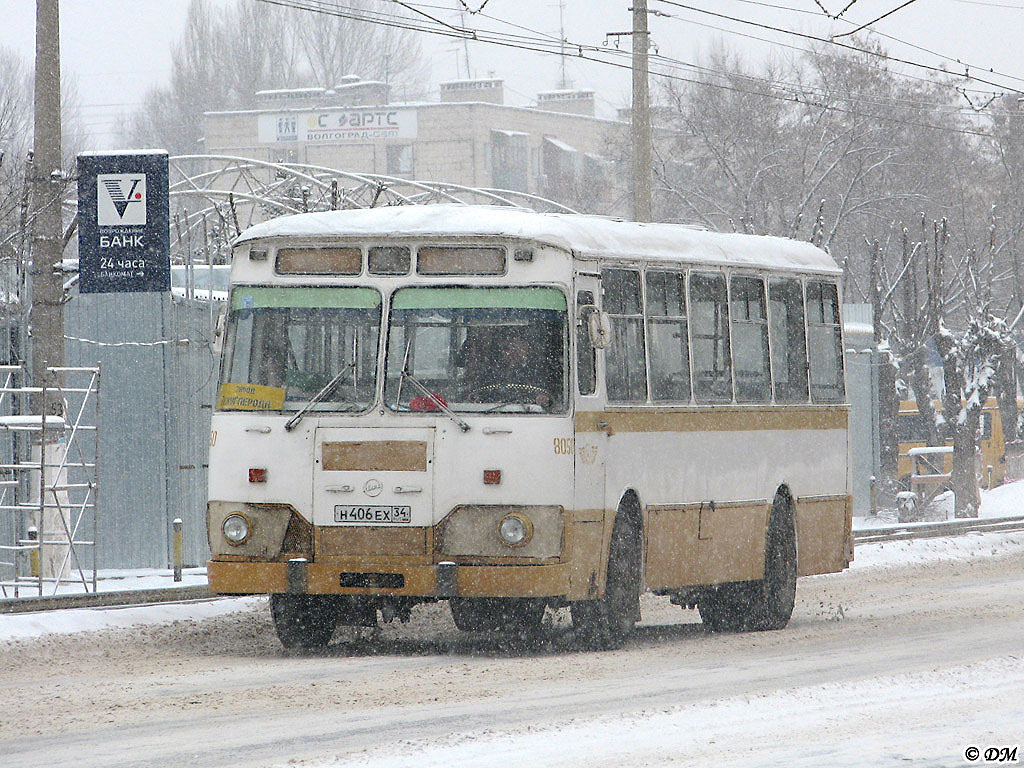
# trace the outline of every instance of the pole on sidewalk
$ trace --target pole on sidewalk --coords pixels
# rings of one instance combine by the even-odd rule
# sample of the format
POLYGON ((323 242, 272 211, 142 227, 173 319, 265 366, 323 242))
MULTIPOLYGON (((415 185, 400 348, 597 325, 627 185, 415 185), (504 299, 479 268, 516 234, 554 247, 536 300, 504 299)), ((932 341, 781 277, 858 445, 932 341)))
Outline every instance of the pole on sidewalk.
POLYGON ((32 368, 33 386, 40 387, 49 382, 49 398, 40 397, 34 412, 40 413, 45 409, 51 416, 63 416, 63 405, 60 396, 60 381, 47 382, 47 367, 60 368, 64 366, 63 275, 59 269, 63 252, 62 209, 61 204, 65 189, 61 139, 61 77, 59 35, 59 0, 36 0, 36 54, 35 58, 33 180, 32 304, 30 310, 30 322, 32 330, 32 368))
POLYGON ((635 221, 646 222, 652 220, 651 160, 651 133, 649 99, 649 64, 648 57, 649 41, 647 0, 634 0, 633 6, 632 57, 632 137, 633 217, 635 221))
POLYGON ((173 531, 173 578, 174 582, 182 582, 183 557, 183 521, 179 518, 175 518, 172 523, 173 531))

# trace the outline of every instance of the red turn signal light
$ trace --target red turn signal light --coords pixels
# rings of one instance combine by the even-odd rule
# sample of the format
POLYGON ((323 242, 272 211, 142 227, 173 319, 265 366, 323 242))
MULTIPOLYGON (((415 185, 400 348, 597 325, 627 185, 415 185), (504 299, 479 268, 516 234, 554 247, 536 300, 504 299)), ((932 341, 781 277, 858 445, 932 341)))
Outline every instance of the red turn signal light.
POLYGON ((267 468, 249 468, 248 473, 248 478, 250 483, 265 483, 267 478, 267 468))
POLYGON ((501 480, 501 469, 485 469, 483 472, 483 480, 484 484, 500 484, 501 480))

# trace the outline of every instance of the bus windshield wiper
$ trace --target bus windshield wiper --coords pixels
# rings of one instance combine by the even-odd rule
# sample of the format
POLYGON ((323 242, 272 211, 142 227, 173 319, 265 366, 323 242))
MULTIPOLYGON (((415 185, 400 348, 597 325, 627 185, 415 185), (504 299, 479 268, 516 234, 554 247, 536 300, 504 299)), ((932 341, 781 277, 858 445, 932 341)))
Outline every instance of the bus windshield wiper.
POLYGON ((409 356, 412 340, 410 340, 406 347, 402 370, 400 374, 400 382, 407 380, 411 383, 427 398, 456 423, 463 432, 470 431, 470 425, 452 411, 438 396, 433 393, 414 376, 409 371, 409 356))
POLYGON ((312 408, 323 400, 339 385, 346 373, 355 368, 355 362, 350 362, 344 366, 327 384, 308 401, 306 405, 284 424, 285 431, 291 431, 312 408))

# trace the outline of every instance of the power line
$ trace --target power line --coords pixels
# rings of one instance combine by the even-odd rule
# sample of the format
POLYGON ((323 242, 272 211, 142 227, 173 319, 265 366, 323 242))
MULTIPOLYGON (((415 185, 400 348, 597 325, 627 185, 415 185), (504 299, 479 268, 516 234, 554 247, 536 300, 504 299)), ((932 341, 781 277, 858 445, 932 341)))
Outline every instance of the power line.
MULTIPOLYGON (((874 67, 864 62, 839 57, 822 52, 714 25, 692 20, 685 20, 675 15, 659 12, 658 15, 694 25, 791 49, 805 54, 849 62, 866 69, 888 73, 893 76, 944 87, 947 84, 939 83, 933 79, 897 72, 880 67, 874 67)), ((539 30, 488 14, 480 14, 485 18, 531 33, 572 48, 579 48, 578 44, 551 35, 539 30)), ((730 73, 662 56, 661 58, 673 64, 702 72, 730 75, 730 73)), ((591 46, 583 46, 588 50, 593 50, 604 55, 629 55, 624 52, 591 46)), ((1005 91, 997 92, 972 89, 964 89, 980 95, 996 97, 1005 95, 1005 91)), ((738 0, 752 4, 794 10, 786 6, 780 6, 748 0, 738 0)), ((901 103, 916 104, 920 106, 933 107, 931 103, 913 101, 902 99, 895 99, 901 103)), ((443 10, 444 6, 422 3, 414 3, 420 7, 443 10)), ((956 108, 951 106, 951 110, 969 111, 966 107, 956 108)), ((815 11, 803 11, 818 16, 815 11)), ((922 49, 926 52, 941 56, 940 54, 922 49)), ((879 103, 861 100, 865 103, 879 103)))
MULTIPOLYGON (((773 40, 755 35, 693 20, 684 20, 677 16, 669 14, 663 14, 669 18, 693 25, 724 32, 744 38, 756 40, 796 51, 813 56, 820 56, 831 60, 848 62, 865 69, 888 74, 894 76, 941 87, 947 87, 947 85, 930 78, 917 76, 896 72, 880 67, 876 67, 860 61, 828 54, 823 52, 773 40)), ((997 97, 1005 95, 1006 91, 995 92, 972 89, 958 89, 958 91, 997 97)), ((678 62, 680 64, 697 70, 726 75, 731 73, 706 67, 678 62)), ((900 103, 913 104, 920 106, 933 107, 932 103, 901 99, 892 99, 900 103)), ((864 103, 879 103, 866 100, 858 100, 864 103)), ((677 62, 673 58, 669 61, 677 62)))
POLYGON ((891 10, 869 22, 862 24, 854 29, 833 37, 833 38, 853 35, 894 14, 906 7, 916 2, 918 0, 904 0, 906 1, 899 6, 891 10))
MULTIPOLYGON (((962 78, 968 80, 972 80, 999 88, 1016 91, 1020 89, 1011 89, 1002 84, 984 79, 969 73, 970 65, 957 61, 966 67, 967 71, 963 74, 951 72, 943 68, 921 63, 855 46, 832 39, 786 29, 711 11, 682 3, 675 0, 655 0, 661 3, 691 11, 712 16, 737 23, 749 25, 763 29, 835 46, 860 53, 916 67, 942 75, 962 78)), ((1002 75, 1018 82, 1024 82, 1024 78, 1007 75, 1002 75)))
MULTIPOLYGON (((367 17, 366 13, 320 0, 253 0, 260 2, 284 7, 346 18, 448 37, 459 37, 467 33, 472 40, 525 51, 559 55, 559 50, 548 42, 517 35, 510 35, 469 28, 465 28, 458 33, 449 29, 423 26, 399 16, 371 12, 371 16, 386 19, 379 21, 367 17)), ((684 77, 671 72, 652 71, 653 75, 667 79, 707 87, 797 103, 830 111, 878 120, 885 122, 965 135, 971 135, 989 138, 989 133, 962 127, 946 126, 901 119, 885 115, 871 114, 844 108, 796 95, 757 92, 709 81, 684 77)), ((570 43, 570 48, 576 51, 573 57, 630 71, 631 64, 598 58, 585 52, 610 54, 590 44, 570 43)), ((841 44, 836 45, 864 54, 861 49, 841 44)), ((655 59, 668 58, 652 54, 655 59)))

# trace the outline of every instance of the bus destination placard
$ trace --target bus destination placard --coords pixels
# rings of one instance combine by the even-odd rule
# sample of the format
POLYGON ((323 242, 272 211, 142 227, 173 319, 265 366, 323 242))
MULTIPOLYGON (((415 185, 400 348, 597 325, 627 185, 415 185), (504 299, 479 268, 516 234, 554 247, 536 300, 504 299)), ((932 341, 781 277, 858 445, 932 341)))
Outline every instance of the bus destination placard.
POLYGON ((168 161, 167 152, 120 152, 116 153, 83 153, 78 156, 79 244, 80 292, 85 293, 152 292, 170 291, 168 161))

